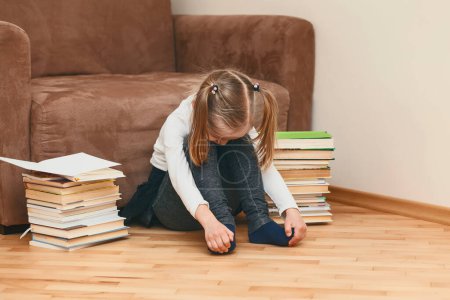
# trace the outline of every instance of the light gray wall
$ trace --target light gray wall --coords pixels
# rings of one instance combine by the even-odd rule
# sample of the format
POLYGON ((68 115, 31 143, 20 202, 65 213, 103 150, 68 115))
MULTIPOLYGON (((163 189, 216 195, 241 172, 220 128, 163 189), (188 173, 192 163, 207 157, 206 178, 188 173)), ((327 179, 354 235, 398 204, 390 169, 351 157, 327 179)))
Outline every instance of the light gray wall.
POLYGON ((336 139, 336 161, 332 163, 333 185, 450 207, 450 92, 450 17, 450 0, 282 0, 172 0, 173 14, 272 14, 289 15, 307 19, 314 24, 316 32, 316 72, 314 96, 313 129, 330 131, 336 139))

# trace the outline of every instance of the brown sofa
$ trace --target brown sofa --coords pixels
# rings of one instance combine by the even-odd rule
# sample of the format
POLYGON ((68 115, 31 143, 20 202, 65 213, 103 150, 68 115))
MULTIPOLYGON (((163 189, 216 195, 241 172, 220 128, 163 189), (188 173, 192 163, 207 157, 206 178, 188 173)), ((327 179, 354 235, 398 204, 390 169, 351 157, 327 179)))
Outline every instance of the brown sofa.
MULTIPOLYGON (((171 15, 170 0, 0 0, 0 156, 36 161, 78 152, 83 152, 121 163, 120 169, 126 174, 126 178, 118 180, 123 198, 117 205, 122 206, 129 200, 138 184, 146 180, 151 167, 149 161, 159 130, 167 116, 202 80, 200 72, 227 67, 237 68, 271 89, 278 99, 280 108, 279 130, 309 130, 311 126, 311 113, 314 70, 314 32, 311 23, 294 17, 249 15, 209 16, 171 15)), ((24 190, 21 177, 23 170, 2 162, 0 166, 0 223, 3 229, 14 230, 14 225, 27 223, 24 190)))

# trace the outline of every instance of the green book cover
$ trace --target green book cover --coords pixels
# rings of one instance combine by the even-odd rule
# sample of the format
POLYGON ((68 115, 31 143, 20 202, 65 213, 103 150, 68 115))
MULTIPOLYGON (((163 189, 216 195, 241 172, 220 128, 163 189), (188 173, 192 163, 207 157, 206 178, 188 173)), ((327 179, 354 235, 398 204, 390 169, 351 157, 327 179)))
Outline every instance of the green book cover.
POLYGON ((328 132, 324 131, 279 131, 277 132, 276 133, 276 138, 279 139, 320 139, 331 138, 332 136, 328 132))

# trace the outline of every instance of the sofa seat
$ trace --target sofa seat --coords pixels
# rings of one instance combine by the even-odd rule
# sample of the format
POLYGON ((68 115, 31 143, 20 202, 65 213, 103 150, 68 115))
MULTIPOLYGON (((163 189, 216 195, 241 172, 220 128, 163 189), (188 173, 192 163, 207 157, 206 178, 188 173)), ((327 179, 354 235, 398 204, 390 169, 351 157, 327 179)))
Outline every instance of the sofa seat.
MULTIPOLYGON (((32 79, 31 84, 32 101, 31 118, 31 160, 37 161, 78 152, 83 152, 121 163, 117 168, 123 171, 127 177, 118 180, 123 200, 117 204, 123 206, 133 194, 137 185, 146 180, 151 167, 149 162, 158 133, 167 116, 179 105, 180 101, 192 93, 204 78, 201 74, 166 72, 153 72, 136 75, 105 74, 66 76, 49 76, 32 79)), ((284 131, 287 127, 287 118, 289 107, 289 93, 283 86, 259 80, 260 84, 269 88, 277 98, 279 105, 279 128, 284 131)))

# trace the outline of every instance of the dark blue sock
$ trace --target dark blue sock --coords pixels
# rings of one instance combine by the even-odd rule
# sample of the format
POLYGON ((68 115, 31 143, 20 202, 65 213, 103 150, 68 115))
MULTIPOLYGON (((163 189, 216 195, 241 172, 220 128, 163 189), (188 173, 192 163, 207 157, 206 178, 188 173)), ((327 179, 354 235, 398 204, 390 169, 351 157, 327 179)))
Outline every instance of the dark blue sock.
POLYGON ((289 237, 286 236, 284 229, 278 224, 273 220, 263 225, 254 232, 248 235, 251 243, 264 244, 270 244, 282 246, 288 246, 288 241, 292 238, 293 234, 289 237))
POLYGON ((224 224, 229 230, 233 232, 234 236, 233 237, 233 241, 230 242, 231 245, 230 246, 228 249, 228 252, 220 253, 221 252, 212 251, 208 246, 208 250, 213 254, 217 254, 220 255, 227 254, 231 253, 236 247, 236 241, 235 226, 230 224, 224 224))

